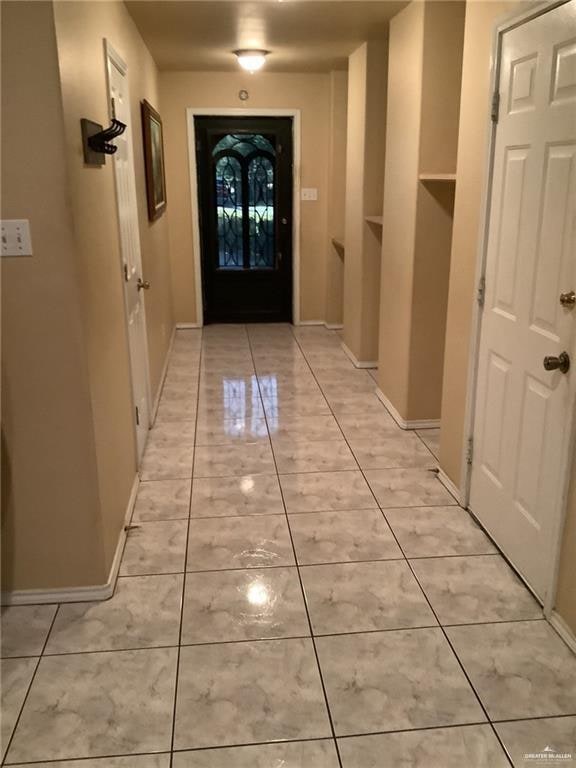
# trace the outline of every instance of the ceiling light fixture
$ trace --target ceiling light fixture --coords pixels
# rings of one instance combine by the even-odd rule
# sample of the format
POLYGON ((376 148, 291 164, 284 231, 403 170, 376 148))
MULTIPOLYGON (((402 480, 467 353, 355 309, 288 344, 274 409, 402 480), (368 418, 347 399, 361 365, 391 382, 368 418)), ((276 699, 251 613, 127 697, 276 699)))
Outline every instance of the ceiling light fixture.
POLYGON ((233 52, 236 56, 241 67, 252 74, 259 70, 263 67, 269 51, 261 50, 238 50, 233 52))

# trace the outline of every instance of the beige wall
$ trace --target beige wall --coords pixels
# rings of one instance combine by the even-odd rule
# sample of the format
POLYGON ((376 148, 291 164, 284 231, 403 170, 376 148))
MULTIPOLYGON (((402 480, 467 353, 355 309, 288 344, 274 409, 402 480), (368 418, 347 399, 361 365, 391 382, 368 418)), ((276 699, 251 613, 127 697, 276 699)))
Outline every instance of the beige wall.
POLYGON ((85 350, 68 183, 66 173, 66 152, 56 43, 51 2, 2 2, 2 218, 24 218, 30 221, 34 256, 2 260, 2 590, 81 586, 105 583, 107 575, 104 561, 87 359, 85 350))
POLYGON ((420 183, 418 173, 449 173, 455 170, 464 14, 464 4, 456 2, 413 3, 391 20, 388 83, 388 112, 380 306, 379 386, 403 419, 409 420, 439 419, 440 412, 454 189, 451 183, 420 183))
POLYGON ((390 21, 388 81, 388 100, 383 218, 382 274, 380 298, 379 386, 400 413, 405 414, 408 408, 412 291, 414 266, 413 261, 417 204, 422 88, 422 73, 425 7, 423 3, 412 3, 390 21))
POLYGON ((158 105, 157 75, 156 68, 122 2, 56 2, 55 13, 66 131, 66 145, 75 230, 78 244, 77 255, 93 411, 106 558, 110 565, 117 544, 136 470, 132 402, 113 170, 110 159, 104 167, 84 167, 79 122, 82 116, 107 124, 108 108, 103 39, 107 39, 127 63, 130 89, 135 169, 144 276, 153 285, 146 297, 146 305, 152 387, 157 389, 171 331, 172 317, 166 217, 150 225, 147 221, 141 135, 140 102, 144 97, 153 104, 158 105))
POLYGON ((457 165, 457 176, 452 243, 444 366, 440 455, 440 464, 448 476, 459 486, 464 437, 464 422, 472 315, 475 289, 474 285, 481 214, 481 206, 487 158, 487 137, 492 35, 494 23, 518 4, 513 2, 468 2, 466 8, 457 165))
POLYGON ((343 298, 344 272, 343 251, 332 244, 332 237, 343 243, 346 188, 346 154, 348 73, 339 71, 330 73, 330 119, 329 142, 327 244, 325 318, 327 325, 341 325, 343 321, 343 298))
POLYGON ((200 322, 196 308, 194 263, 198 256, 193 250, 186 111, 187 107, 206 108, 239 108, 300 109, 302 133, 301 186, 318 188, 318 201, 301 203, 300 269, 301 319, 305 321, 324 320, 325 310, 326 253, 328 196, 327 187, 329 156, 330 79, 328 74, 281 74, 259 73, 256 78, 243 73, 165 72, 160 75, 161 105, 165 135, 169 230, 175 316, 176 322, 188 323, 200 322), (238 99, 240 89, 248 89, 250 97, 246 105, 238 99))
POLYGON ((377 360, 380 283, 381 228, 365 221, 365 216, 380 216, 382 209, 384 176, 388 43, 384 41, 369 41, 360 46, 349 58, 347 145, 346 162, 345 260, 344 267, 344 342, 359 362, 373 362, 377 360))

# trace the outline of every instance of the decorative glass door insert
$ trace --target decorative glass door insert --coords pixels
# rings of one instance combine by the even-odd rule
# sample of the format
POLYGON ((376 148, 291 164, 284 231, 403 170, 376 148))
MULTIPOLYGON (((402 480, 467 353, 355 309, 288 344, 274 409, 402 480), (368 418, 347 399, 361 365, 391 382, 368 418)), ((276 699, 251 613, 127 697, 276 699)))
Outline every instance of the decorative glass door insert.
POLYGON ((270 140, 261 134, 235 134, 229 133, 219 140, 212 150, 217 214, 217 239, 218 269, 232 270, 255 269, 274 269, 276 264, 275 221, 275 166, 276 150, 270 140))

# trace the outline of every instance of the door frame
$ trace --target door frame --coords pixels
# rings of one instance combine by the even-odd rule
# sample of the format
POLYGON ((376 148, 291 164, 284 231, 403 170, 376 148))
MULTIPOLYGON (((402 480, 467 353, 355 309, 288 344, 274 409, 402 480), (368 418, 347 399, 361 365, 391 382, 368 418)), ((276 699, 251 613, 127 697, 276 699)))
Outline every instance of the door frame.
MULTIPOLYGON (((477 298, 479 289, 485 277, 489 233, 497 124, 492 121, 492 98, 500 81, 502 44, 503 34, 567 3, 570 0, 545 0, 529 10, 519 11, 507 15, 495 25, 492 38, 489 98, 486 112, 487 116, 488 137, 484 175, 484 185, 481 201, 481 224, 477 251, 475 275, 475 291, 471 329, 464 425, 461 466, 460 486, 462 506, 469 509, 472 468, 470 453, 474 432, 479 362, 480 340, 483 312, 477 298)), ((549 618, 553 611, 555 602, 562 540, 570 481, 570 464, 576 448, 576 412, 572 423, 567 431, 568 437, 562 449, 562 468, 563 486, 558 507, 553 512, 552 548, 550 554, 546 594, 544 602, 544 615, 549 618)))
MULTIPOLYGON (((105 60, 106 96, 109 118, 112 119, 112 106, 110 94, 110 67, 114 66, 128 79, 128 65, 106 37, 103 42, 105 60)), ((124 313, 124 326, 126 343, 129 357, 131 353, 128 325, 128 310, 125 291, 123 270, 118 198, 115 168, 112 167, 112 174, 114 178, 114 188, 117 228, 120 260, 118 266, 118 272, 122 285, 122 290, 124 313)), ((153 413, 152 409, 149 348, 148 343, 145 297, 142 296, 142 308, 144 328, 143 341, 143 351, 146 371, 145 380, 145 391, 148 408, 148 430, 152 425, 153 413)), ((140 464, 138 453, 137 423, 134 416, 135 410, 132 365, 129 358, 129 372, 131 388, 133 435, 138 468, 140 464)), ((133 125, 128 125, 132 165, 135 176, 135 169, 133 145, 133 125)), ((133 211, 138 224, 137 235, 140 242, 140 233, 138 212, 136 204, 133 211)))
POLYGON ((199 212, 199 200, 196 155, 196 139, 195 116, 224 117, 292 117, 293 163, 292 186, 293 190, 292 231, 292 325, 300 325, 300 199, 301 177, 301 109, 246 108, 204 108, 188 107, 186 111, 188 142, 189 176, 191 200, 192 232, 196 303, 196 322, 187 327, 203 327, 202 269, 199 212))

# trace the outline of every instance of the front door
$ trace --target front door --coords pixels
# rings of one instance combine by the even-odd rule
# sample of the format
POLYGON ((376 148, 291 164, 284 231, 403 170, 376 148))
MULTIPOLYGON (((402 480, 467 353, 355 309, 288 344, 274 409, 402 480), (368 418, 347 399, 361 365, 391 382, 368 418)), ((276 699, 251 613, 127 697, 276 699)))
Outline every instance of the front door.
POLYGON ((196 117, 195 122, 201 233, 204 322, 291 322, 292 313, 292 118, 228 117, 196 117))
POLYGON ((481 328, 470 507, 540 598, 546 598, 554 553, 554 534, 559 522, 566 483, 565 470, 576 392, 576 312, 571 293, 576 290, 576 42, 576 0, 572 1, 506 32, 502 38, 499 118, 496 131, 487 256, 485 303, 481 328), (573 362, 568 372, 560 366, 566 352, 573 362), (544 357, 556 357, 544 367, 544 357))
POLYGON ((107 60, 110 102, 112 115, 127 126, 125 132, 114 140, 118 150, 112 157, 115 177, 123 280, 134 411, 133 416, 137 447, 138 461, 142 458, 150 424, 148 354, 144 302, 142 287, 149 285, 143 280, 133 153, 131 115, 127 71, 118 56, 108 49, 107 60))

